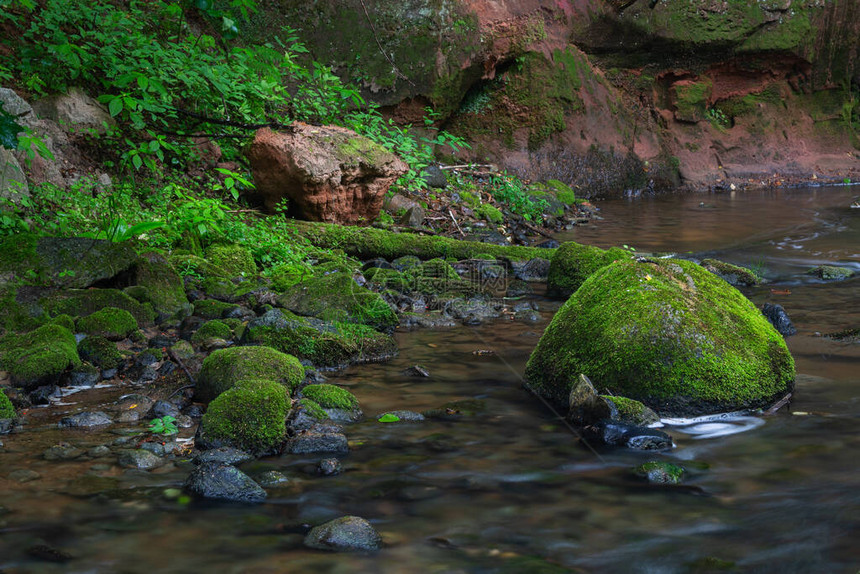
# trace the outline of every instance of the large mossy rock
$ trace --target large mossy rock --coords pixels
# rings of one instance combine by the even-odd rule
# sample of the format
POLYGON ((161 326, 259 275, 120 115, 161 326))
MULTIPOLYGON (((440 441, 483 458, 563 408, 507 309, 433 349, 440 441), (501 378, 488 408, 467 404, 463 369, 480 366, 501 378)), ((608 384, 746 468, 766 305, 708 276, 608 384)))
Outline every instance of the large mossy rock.
POLYGON ((304 378, 304 368, 295 357, 265 346, 243 346, 217 350, 208 356, 203 362, 195 390, 195 399, 202 402, 209 402, 241 381, 249 379, 268 380, 279 383, 285 387, 289 394, 304 378))
POLYGON ((111 279, 132 266, 138 257, 130 243, 118 243, 88 238, 41 237, 25 233, 11 235, 0 241, 0 275, 11 273, 21 276, 26 274, 37 277, 44 282, 70 288, 86 288, 99 282, 111 279))
POLYGON ((134 277, 134 284, 145 289, 139 300, 143 303, 149 302, 157 313, 161 316, 171 316, 187 308, 189 304, 186 294, 182 278, 162 255, 150 252, 140 256, 135 264, 134 277))
POLYGON ((126 310, 113 307, 106 307, 78 320, 77 325, 78 330, 89 335, 100 336, 113 341, 117 341, 129 336, 138 329, 138 325, 133 315, 126 310))
POLYGON ((592 274, 601 268, 617 260, 630 259, 630 253, 620 248, 613 248, 605 250, 593 246, 583 245, 573 242, 565 242, 552 255, 547 283, 547 292, 549 296, 567 298, 592 274))
POLYGON ((77 367, 81 362, 77 350, 75 336, 67 329, 59 325, 47 324, 29 333, 8 335, 0 341, 0 366, 11 374, 13 384, 29 389, 48 384, 55 384, 59 378, 67 369, 77 367))
POLYGON ((299 315, 311 316, 330 321, 340 321, 368 325, 383 332, 393 330, 399 323, 397 316, 379 294, 357 284, 349 273, 332 273, 332 274, 308 279, 287 289, 277 300, 277 304, 299 315))
POLYGON ((86 316, 97 312, 106 307, 112 307, 128 311, 140 325, 151 324, 155 318, 155 313, 150 303, 141 303, 127 294, 117 289, 98 289, 94 288, 84 290, 72 289, 60 291, 43 297, 39 302, 42 308, 52 316, 63 314, 74 316, 86 316))
POLYGON ((284 441, 286 433, 286 419, 289 413, 290 404, 287 386, 268 380, 247 379, 236 382, 236 385, 217 396, 209 405, 207 411, 202 420, 207 439, 221 441, 241 450, 257 453, 264 453, 273 451, 284 441))
POLYGON ((317 367, 328 368, 339 368, 351 364, 383 361, 395 355, 398 347, 392 337, 379 332, 368 326, 341 322, 327 322, 312 318, 300 317, 288 311, 277 309, 273 309, 257 319, 250 322, 243 334, 243 342, 265 345, 310 361, 317 367))
POLYGON ((587 373, 599 390, 639 400, 663 415, 685 415, 721 412, 765 406, 792 390, 794 382, 794 363, 784 341, 750 301, 737 290, 692 262, 674 260, 639 262, 624 259, 607 266, 587 279, 555 316, 532 355, 526 369, 526 387, 565 409, 571 388, 580 373, 587 373))

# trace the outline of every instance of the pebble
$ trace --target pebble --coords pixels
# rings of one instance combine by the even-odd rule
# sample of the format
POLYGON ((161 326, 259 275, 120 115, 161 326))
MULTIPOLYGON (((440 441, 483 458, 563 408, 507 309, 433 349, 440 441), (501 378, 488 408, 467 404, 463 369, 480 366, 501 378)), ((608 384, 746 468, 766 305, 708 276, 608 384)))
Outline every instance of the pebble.
POLYGON ((129 468, 147 470, 160 466, 164 463, 163 459, 147 450, 140 449, 122 451, 118 458, 118 464, 125 468, 129 468))
POLYGON ((92 412, 86 411, 61 419, 59 423, 59 427, 72 428, 89 428, 108 425, 113 422, 109 416, 103 412, 99 411, 92 412))
POLYGON ((324 476, 332 476, 340 474, 342 471, 342 464, 340 460, 336 458, 326 458, 319 461, 316 469, 318 474, 324 476))
POLYGON ((315 527, 305 536, 304 544, 310 548, 333 551, 372 551, 379 550, 382 546, 382 538, 369 522, 361 517, 353 516, 345 516, 315 527))

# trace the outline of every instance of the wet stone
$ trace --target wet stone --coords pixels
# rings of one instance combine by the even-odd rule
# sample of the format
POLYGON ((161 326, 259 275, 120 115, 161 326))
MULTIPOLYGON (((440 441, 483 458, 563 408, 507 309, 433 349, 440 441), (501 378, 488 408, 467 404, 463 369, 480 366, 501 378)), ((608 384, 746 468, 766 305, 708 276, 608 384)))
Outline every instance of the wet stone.
POLYGON ((346 453, 349 450, 347 436, 340 432, 334 432, 320 428, 322 425, 316 425, 309 430, 302 432, 288 440, 286 449, 288 453, 297 454, 306 454, 328 452, 346 453))
POLYGON ((92 458, 98 458, 103 457, 108 455, 112 452, 109 447, 105 445, 98 445, 87 450, 87 455, 92 458))
POLYGON ((340 460, 336 458, 326 458, 321 460, 320 460, 316 468, 317 474, 324 476, 332 476, 340 474, 342 471, 342 464, 340 460))
POLYGON ((677 484, 681 483, 685 470, 684 468, 671 463, 660 461, 651 461, 638 466, 633 469, 634 474, 638 476, 646 479, 653 484, 677 484))
POLYGON ((261 474, 257 477, 257 483, 263 487, 269 488, 286 486, 290 482, 288 477, 279 471, 271 470, 272 471, 267 471, 261 474))
POLYGON ((425 420, 425 416, 419 412, 407 410, 396 410, 394 411, 389 411, 381 414, 376 418, 379 420, 384 418, 389 419, 385 422, 420 422, 425 420))
POLYGON ((585 438, 598 441, 604 444, 612 446, 621 446, 637 450, 668 450, 674 447, 671 437, 667 434, 659 430, 627 424, 609 420, 602 420, 597 423, 586 428, 585 438))
POLYGON ((61 397, 61 393, 59 387, 55 385, 45 385, 37 388, 29 393, 29 399, 32 405, 45 405, 50 404, 51 400, 61 397))
POLYGON ((797 331, 784 309, 781 305, 777 304, 765 303, 761 308, 762 313, 778 332, 784 336, 796 335, 797 331))
POLYGON ((241 471, 232 466, 216 462, 204 462, 194 469, 186 481, 185 487, 188 491, 204 498, 218 500, 251 503, 258 503, 264 501, 267 495, 262 487, 241 471))
POLYGON ((86 411, 61 419, 59 423, 59 427, 70 428, 90 428, 108 425, 113 422, 111 418, 103 412, 99 411, 90 412, 86 411))
POLYGON ((153 405, 148 414, 149 417, 154 418, 160 418, 166 416, 170 416, 176 418, 181 415, 180 410, 176 405, 170 402, 162 400, 158 400, 153 405))
POLYGON ((22 483, 33 481, 41 478, 41 474, 35 471, 28 469, 19 469, 11 472, 7 475, 7 479, 10 480, 22 483))
POLYGON ((64 444, 59 444, 50 447, 43 452, 43 459, 51 461, 64 461, 76 459, 84 454, 82 450, 73 446, 64 444))
POLYGON ((210 463, 214 462, 217 463, 234 465, 249 461, 254 459, 253 455, 247 452, 232 447, 226 446, 203 451, 197 454, 193 459, 196 464, 210 463))
POLYGON ((360 421, 364 415, 362 410, 358 408, 352 409, 328 408, 323 408, 323 409, 330 420, 336 423, 354 423, 360 421))
POLYGON ((146 470, 152 469, 162 465, 165 461, 158 456, 147 450, 140 449, 122 451, 118 458, 118 464, 124 468, 128 468, 146 470))
POLYGON ((87 387, 91 387, 97 384, 101 377, 101 372, 95 367, 85 363, 70 373, 68 377, 68 383, 72 386, 87 387))
POLYGON ((372 551, 379 550, 382 546, 382 538, 366 519, 355 516, 346 516, 325 523, 314 528, 305 536, 304 544, 310 548, 333 551, 372 551))
POLYGON ((424 366, 420 365, 415 365, 405 369, 404 373, 408 376, 421 377, 430 377, 430 373, 424 366))
POLYGON ((8 434, 14 429, 15 423, 15 419, 0 419, 0 435, 8 434))

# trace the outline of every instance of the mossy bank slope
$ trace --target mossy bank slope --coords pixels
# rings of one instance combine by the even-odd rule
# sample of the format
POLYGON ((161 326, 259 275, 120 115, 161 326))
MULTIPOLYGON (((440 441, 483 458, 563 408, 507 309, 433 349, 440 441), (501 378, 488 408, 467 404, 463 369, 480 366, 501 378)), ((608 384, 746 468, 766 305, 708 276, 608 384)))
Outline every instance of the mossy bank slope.
POLYGON ((590 376, 599 390, 640 400, 663 415, 712 413, 765 406, 794 388, 794 362, 782 338, 740 292, 694 263, 683 261, 626 261, 614 262, 588 278, 558 312, 530 358, 526 371, 527 387, 561 406, 566 406, 571 385, 580 373, 590 376))

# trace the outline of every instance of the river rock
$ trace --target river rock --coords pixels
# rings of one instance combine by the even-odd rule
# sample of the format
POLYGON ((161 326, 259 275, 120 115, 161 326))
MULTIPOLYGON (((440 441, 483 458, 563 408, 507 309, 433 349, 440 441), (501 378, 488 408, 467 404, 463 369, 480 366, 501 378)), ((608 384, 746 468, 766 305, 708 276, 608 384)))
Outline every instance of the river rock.
POLYGON ((289 132, 277 132, 264 128, 258 131, 248 153, 256 190, 268 210, 273 212, 282 199, 289 199, 290 210, 304 219, 342 224, 374 221, 380 212, 386 192, 398 177, 408 171, 408 166, 393 154, 374 142, 348 129, 334 126, 312 126, 296 122, 289 132))
POLYGON ((84 454, 84 451, 71 445, 62 443, 50 447, 43 452, 43 459, 51 461, 64 461, 76 459, 84 454))
POLYGON ((797 331, 784 309, 781 305, 777 304, 765 303, 762 307, 761 311, 764 316, 773 326, 778 332, 784 336, 796 335, 797 331))
POLYGON ((325 425, 313 425, 309 430, 301 432, 288 440, 286 450, 293 454, 300 454, 323 453, 331 452, 336 453, 346 453, 349 449, 346 435, 325 425))
POLYGON ((225 464, 234 465, 240 464, 254 459, 253 455, 247 452, 228 446, 206 450, 198 453, 193 460, 198 465, 203 463, 214 462, 225 464))
POLYGON ((514 262, 512 265, 514 277, 524 281, 542 281, 546 279, 549 273, 551 263, 549 259, 543 258, 534 258, 524 262, 514 262))
POLYGON ((381 414, 377 417, 377 420, 387 417, 393 422, 420 422, 425 420, 425 416, 419 412, 407 410, 397 410, 393 411, 389 411, 381 414))
POLYGON ((614 407, 598 394, 589 378, 581 373, 572 385, 568 399, 568 411, 567 418, 575 424, 580 425, 591 424, 605 418, 612 418, 615 411, 614 407))
POLYGON ((125 468, 147 470, 159 467, 165 462, 161 457, 149 450, 141 448, 137 449, 123 451, 118 458, 118 464, 125 468))
POLYGON ((185 488, 196 495, 209 499, 250 503, 259 503, 264 501, 268 495, 262 487, 245 474, 233 466, 216 462, 204 462, 194 469, 186 481, 185 488))
POLYGON ((161 418, 169 415, 175 419, 181 415, 179 407, 173 403, 163 400, 157 400, 147 414, 151 418, 161 418))
POLYGON ((685 473, 684 468, 674 464, 662 461, 651 461, 635 467, 632 472, 637 476, 647 479, 651 484, 680 484, 685 473))
POLYGON ((342 471, 342 464, 340 460, 336 458, 326 458, 321 460, 320 460, 316 468, 317 474, 324 476, 332 476, 340 474, 342 471))
POLYGON ((531 356, 526 369, 526 386, 561 408, 567 407, 571 388, 580 372, 586 372, 611 394, 636 399, 663 415, 690 416, 764 407, 783 397, 794 385, 794 363, 783 338, 742 293, 694 263, 680 260, 624 260, 609 264, 589 277, 559 310, 531 356))
POLYGON ((304 541, 305 546, 316 549, 335 551, 372 551, 379 550, 382 546, 382 538, 366 519, 355 516, 344 516, 313 528, 307 535, 304 541))
POLYGON ((831 265, 822 265, 811 269, 808 273, 826 281, 837 281, 846 279, 854 276, 854 271, 850 269, 831 265))
POLYGON ((99 411, 85 411, 61 419, 58 423, 60 427, 71 428, 92 428, 112 424, 112 420, 106 413, 99 411))
POLYGON ((733 286, 743 286, 747 287, 757 285, 761 282, 761 278, 754 272, 746 268, 728 263, 715 259, 705 259, 701 261, 702 267, 721 278, 733 286))
POLYGON ((262 486, 267 488, 278 487, 282 487, 288 484, 290 481, 288 477, 280 471, 271 470, 262 473, 257 477, 256 482, 262 486))
POLYGON ((658 430, 604 419, 593 425, 585 428, 584 438, 595 440, 610 446, 622 446, 637 450, 668 450, 674 447, 672 439, 668 434, 658 430))

